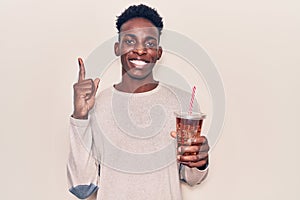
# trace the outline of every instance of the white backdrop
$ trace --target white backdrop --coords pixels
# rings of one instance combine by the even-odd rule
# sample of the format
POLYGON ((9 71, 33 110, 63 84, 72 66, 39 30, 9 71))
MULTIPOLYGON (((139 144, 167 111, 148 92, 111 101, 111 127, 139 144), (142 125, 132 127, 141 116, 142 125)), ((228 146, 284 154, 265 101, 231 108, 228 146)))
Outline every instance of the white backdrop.
MULTIPOLYGON (((229 199, 236 200, 299 199, 300 172, 299 147, 300 133, 298 125, 300 102, 299 86, 300 62, 299 52, 300 42, 300 5, 298 1, 288 0, 284 1, 262 0, 242 1, 238 0, 218 1, 165 1, 153 0, 148 3, 157 9, 164 18, 165 28, 177 31, 191 38, 205 48, 217 66, 223 79, 226 96, 226 119, 222 135, 211 154, 210 174, 207 180, 199 186, 191 188, 183 185, 184 199, 190 200, 203 199, 208 200, 229 199)), ((77 57, 86 58, 94 48, 116 33, 114 26, 115 16, 120 14, 127 6, 138 1, 121 0, 105 2, 101 1, 55 0, 38 1, 34 0, 0 0, 0 18, 1 108, 0 145, 1 164, 0 177, 1 199, 47 200, 60 199, 75 199, 68 192, 66 177, 66 163, 68 152, 68 118, 72 111, 72 85, 77 78, 77 57)))

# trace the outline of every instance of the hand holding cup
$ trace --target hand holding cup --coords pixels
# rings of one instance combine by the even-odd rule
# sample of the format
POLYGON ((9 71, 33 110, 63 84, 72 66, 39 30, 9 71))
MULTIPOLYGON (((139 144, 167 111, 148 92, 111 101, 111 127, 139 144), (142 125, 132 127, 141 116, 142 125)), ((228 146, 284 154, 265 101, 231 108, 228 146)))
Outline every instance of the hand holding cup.
POLYGON ((201 129, 203 121, 206 116, 201 113, 176 113, 176 132, 171 132, 171 136, 177 139, 177 145, 178 151, 177 158, 179 162, 190 167, 197 167, 197 168, 205 166, 208 164, 208 152, 210 148, 208 144, 207 138, 205 136, 201 136, 201 129))

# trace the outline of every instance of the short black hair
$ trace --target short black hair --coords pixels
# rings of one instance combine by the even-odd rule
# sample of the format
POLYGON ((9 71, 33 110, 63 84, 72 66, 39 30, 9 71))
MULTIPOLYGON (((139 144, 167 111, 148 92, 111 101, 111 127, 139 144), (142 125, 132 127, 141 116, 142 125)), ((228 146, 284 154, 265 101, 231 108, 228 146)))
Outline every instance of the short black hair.
POLYGON ((144 18, 152 22, 154 26, 156 26, 158 29, 160 35, 163 28, 163 23, 162 18, 155 9, 150 7, 143 4, 139 4, 141 5, 133 5, 129 7, 119 16, 117 16, 116 25, 116 27, 119 33, 122 25, 129 20, 133 18, 137 18, 139 17, 144 18))

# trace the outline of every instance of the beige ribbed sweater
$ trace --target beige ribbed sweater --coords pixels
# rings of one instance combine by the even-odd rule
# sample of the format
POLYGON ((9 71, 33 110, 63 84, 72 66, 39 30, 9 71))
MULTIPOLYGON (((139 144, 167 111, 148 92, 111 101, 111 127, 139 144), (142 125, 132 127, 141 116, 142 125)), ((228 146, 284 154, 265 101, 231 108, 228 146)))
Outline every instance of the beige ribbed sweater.
POLYGON ((176 141, 170 136, 170 132, 176 129, 174 112, 182 110, 186 111, 189 104, 190 94, 175 88, 160 83, 156 88, 148 92, 142 93, 126 93, 118 91, 112 87, 103 91, 98 96, 94 108, 90 111, 88 120, 79 120, 71 117, 70 122, 70 153, 67 167, 69 186, 70 191, 79 198, 84 199, 89 196, 89 199, 106 200, 178 200, 182 199, 181 192, 180 181, 185 182, 191 186, 200 183, 204 180, 207 174, 208 170, 200 170, 182 165, 178 165, 176 158, 176 141))

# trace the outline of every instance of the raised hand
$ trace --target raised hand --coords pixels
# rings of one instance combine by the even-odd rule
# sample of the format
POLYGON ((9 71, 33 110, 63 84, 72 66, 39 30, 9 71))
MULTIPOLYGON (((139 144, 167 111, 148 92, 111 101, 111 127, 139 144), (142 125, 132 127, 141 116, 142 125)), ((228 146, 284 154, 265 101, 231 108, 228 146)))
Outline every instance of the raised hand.
POLYGON ((83 61, 81 58, 78 58, 79 68, 79 75, 78 82, 73 85, 74 93, 74 109, 72 117, 73 117, 77 119, 87 119, 89 111, 92 109, 95 103, 95 97, 98 87, 100 81, 99 77, 94 80, 90 79, 85 79, 85 69, 83 61))

